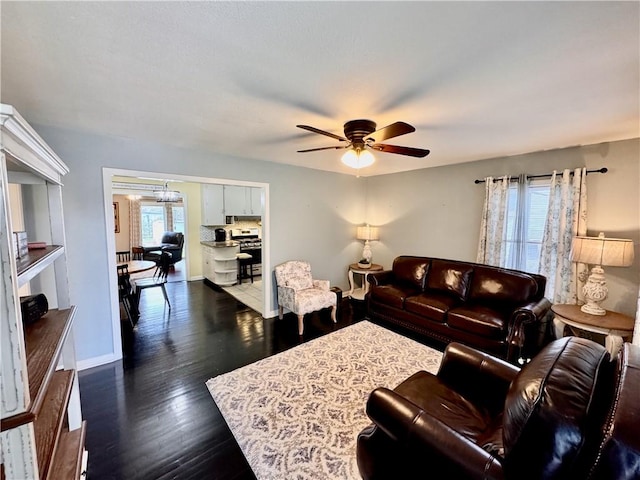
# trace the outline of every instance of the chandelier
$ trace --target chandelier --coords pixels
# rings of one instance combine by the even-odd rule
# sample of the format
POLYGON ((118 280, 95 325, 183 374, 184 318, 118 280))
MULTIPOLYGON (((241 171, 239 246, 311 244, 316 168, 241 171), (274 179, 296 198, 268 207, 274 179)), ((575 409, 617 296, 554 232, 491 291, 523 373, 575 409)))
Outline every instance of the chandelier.
POLYGON ((154 190, 154 194, 157 202, 176 202, 182 199, 179 191, 169 190, 168 186, 168 182, 165 182, 164 187, 160 190, 154 190))

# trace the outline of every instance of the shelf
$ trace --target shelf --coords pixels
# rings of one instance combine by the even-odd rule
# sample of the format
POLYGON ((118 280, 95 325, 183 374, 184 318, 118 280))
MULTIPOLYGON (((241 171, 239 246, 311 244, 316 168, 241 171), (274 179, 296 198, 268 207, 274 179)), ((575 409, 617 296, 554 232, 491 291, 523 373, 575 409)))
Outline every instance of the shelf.
POLYGON ((25 327, 25 345, 27 357, 27 368, 29 379, 29 390, 31 402, 26 411, 1 420, 2 431, 22 425, 35 420, 43 404, 48 385, 54 373, 64 342, 73 322, 75 307, 63 310, 53 309, 32 325, 25 327))
POLYGON ((79 479, 82 472, 82 465, 86 432, 86 421, 83 421, 81 427, 73 431, 64 430, 61 434, 58 446, 50 471, 56 474, 56 480, 75 480, 79 479))
POLYGON ((18 287, 22 286, 35 277, 64 253, 64 247, 55 245, 50 245, 43 249, 39 249, 29 250, 27 256, 17 259, 16 263, 18 278, 18 287))
POLYGON ((45 479, 57 473, 51 468, 60 437, 67 407, 75 374, 75 370, 62 370, 54 373, 43 402, 46 406, 42 414, 34 423, 34 427, 38 462, 41 478, 45 479))

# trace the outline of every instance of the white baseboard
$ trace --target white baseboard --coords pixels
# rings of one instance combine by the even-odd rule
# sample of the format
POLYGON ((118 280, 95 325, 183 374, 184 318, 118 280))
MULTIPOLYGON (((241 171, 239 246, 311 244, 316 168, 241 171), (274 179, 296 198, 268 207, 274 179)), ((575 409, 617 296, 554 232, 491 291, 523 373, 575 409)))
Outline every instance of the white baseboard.
POLYGON ((112 353, 113 354, 109 354, 97 357, 93 357, 85 360, 77 361, 76 366, 77 370, 80 371, 99 366, 107 364, 121 359, 121 358, 112 353))
POLYGON ((188 281, 196 281, 203 280, 204 278, 204 276, 200 275, 198 276, 196 276, 190 277, 188 281))

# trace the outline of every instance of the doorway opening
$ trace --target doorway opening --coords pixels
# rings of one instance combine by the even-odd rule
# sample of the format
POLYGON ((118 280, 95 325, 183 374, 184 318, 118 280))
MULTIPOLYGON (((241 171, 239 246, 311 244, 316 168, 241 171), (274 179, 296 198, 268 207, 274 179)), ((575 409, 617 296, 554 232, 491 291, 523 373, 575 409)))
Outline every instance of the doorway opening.
MULTIPOLYGON (((126 177, 133 182, 143 182, 148 180, 184 182, 197 185, 198 197, 202 185, 236 185, 256 189, 261 193, 262 203, 261 227, 262 247, 262 267, 265 272, 270 272, 269 246, 269 184, 265 183, 206 177, 201 177, 145 171, 135 171, 123 169, 103 168, 103 185, 105 212, 106 232, 114 231, 114 217, 111 213, 114 193, 114 181, 121 177, 126 177)), ((185 258, 197 261, 201 248, 202 233, 208 231, 201 225, 200 202, 192 199, 190 203, 187 196, 183 201, 182 211, 172 209, 170 216, 174 231, 183 230, 185 235, 185 258)), ((107 244, 110 280, 113 342, 114 358, 118 359, 122 358, 121 332, 119 300, 117 288, 116 247, 114 235, 107 235, 107 244)), ((149 237, 151 244, 155 241, 156 230, 167 227, 167 210, 160 212, 161 206, 151 204, 146 208, 141 208, 140 222, 147 222, 147 227, 141 228, 141 235, 149 237)), ((251 307, 257 310, 265 317, 273 316, 270 300, 272 296, 272 280, 270 275, 265 275, 261 280, 262 291, 259 303, 251 307)), ((184 268, 187 272, 186 281, 202 281, 204 277, 200 274, 201 266, 187 263, 184 268)), ((125 221, 121 217, 120 222, 125 221)))

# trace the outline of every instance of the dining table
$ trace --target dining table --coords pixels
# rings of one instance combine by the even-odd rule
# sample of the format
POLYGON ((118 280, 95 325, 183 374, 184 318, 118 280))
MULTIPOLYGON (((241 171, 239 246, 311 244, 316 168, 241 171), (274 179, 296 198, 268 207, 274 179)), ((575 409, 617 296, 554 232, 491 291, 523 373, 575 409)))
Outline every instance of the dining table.
POLYGON ((139 273, 145 271, 149 270, 156 267, 156 262, 152 261, 144 260, 129 260, 131 261, 121 262, 116 265, 121 266, 127 265, 128 270, 129 274, 139 273))

